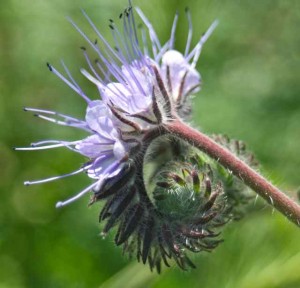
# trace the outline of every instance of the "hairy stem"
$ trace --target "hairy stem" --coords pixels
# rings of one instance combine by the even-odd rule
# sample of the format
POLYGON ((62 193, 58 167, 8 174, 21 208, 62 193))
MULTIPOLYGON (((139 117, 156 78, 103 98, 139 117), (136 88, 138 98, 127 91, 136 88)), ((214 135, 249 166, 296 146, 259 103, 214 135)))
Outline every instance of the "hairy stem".
POLYGON ((170 133, 174 134, 178 137, 188 142, 202 151, 217 161, 230 171, 263 198, 271 205, 287 217, 291 221, 300 227, 300 206, 272 184, 250 167, 229 151, 204 134, 190 127, 178 119, 176 119, 165 125, 165 129, 170 133))

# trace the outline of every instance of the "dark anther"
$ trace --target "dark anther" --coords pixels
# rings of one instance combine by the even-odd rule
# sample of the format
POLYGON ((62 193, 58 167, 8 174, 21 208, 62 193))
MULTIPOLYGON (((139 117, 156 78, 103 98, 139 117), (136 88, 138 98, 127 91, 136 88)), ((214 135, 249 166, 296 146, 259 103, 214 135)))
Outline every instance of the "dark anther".
POLYGON ((119 18, 120 20, 123 16, 123 13, 120 13, 119 18))
POLYGON ((79 48, 84 51, 86 51, 86 47, 82 46, 79 48))
POLYGON ((49 70, 52 72, 52 66, 47 62, 46 64, 49 70))
POLYGON ((109 28, 113 30, 114 30, 114 29, 113 25, 109 24, 109 28))

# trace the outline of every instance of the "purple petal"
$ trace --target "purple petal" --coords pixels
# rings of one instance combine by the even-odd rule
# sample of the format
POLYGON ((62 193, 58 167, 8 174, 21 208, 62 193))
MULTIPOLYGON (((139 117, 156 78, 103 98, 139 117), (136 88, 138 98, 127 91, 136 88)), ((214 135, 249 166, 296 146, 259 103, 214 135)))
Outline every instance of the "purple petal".
POLYGON ((92 159, 94 159, 105 153, 109 153, 107 151, 111 152, 113 148, 114 142, 109 142, 105 141, 97 135, 96 134, 94 135, 88 136, 87 138, 83 139, 80 143, 75 146, 76 150, 81 154, 92 159))
POLYGON ((171 82, 171 89, 173 98, 176 102, 179 97, 187 97, 191 90, 194 93, 198 92, 201 79, 200 74, 189 64, 185 58, 180 52, 173 50, 169 50, 163 55, 162 60, 162 65, 161 69, 164 79, 168 84, 168 80, 171 82), (170 78, 171 79, 167 79, 167 68, 170 72, 170 78))

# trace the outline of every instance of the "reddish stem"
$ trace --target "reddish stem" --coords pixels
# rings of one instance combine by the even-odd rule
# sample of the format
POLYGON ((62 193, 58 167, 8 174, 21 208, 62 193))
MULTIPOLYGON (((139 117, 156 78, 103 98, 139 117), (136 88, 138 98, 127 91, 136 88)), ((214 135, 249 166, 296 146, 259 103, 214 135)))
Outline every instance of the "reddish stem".
POLYGON ((298 226, 300 226, 300 206, 250 167, 229 151, 204 134, 190 127, 178 119, 172 121, 165 125, 165 129, 169 132, 188 142, 219 162, 226 168, 230 170, 234 175, 240 179, 275 208, 287 217, 287 218, 298 226))

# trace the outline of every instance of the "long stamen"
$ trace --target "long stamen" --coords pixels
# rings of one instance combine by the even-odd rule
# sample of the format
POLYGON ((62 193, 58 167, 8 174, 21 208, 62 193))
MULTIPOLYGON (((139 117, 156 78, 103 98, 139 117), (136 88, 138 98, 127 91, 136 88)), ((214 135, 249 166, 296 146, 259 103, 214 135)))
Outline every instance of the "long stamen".
MULTIPOLYGON (((140 54, 139 47, 135 47, 134 43, 132 39, 133 38, 132 34, 133 32, 131 28, 129 22, 129 28, 128 28, 126 20, 127 19, 129 18, 129 14, 128 16, 124 17, 124 23, 123 28, 124 26, 124 33, 125 37, 122 37, 120 33, 117 29, 115 30, 118 34, 124 44, 123 45, 123 46, 128 57, 130 61, 132 61, 136 58, 134 53, 140 54)), ((140 84, 133 71, 131 65, 128 64, 128 60, 126 60, 123 54, 120 49, 119 56, 121 57, 124 66, 134 81, 138 88, 144 95, 146 94, 141 84, 140 84)), ((131 81, 126 81, 126 79, 123 79, 130 85, 133 90, 134 88, 131 83, 131 81)), ((118 46, 118 42, 116 37, 114 37, 116 43, 118 46)), ((112 25, 113 30, 115 29, 114 25, 113 27, 112 25)), ((129 13, 131 12, 126 12, 129 13)))
POLYGON ((48 149, 62 147, 66 145, 62 144, 55 144, 57 145, 52 145, 40 147, 20 147, 14 148, 15 150, 20 151, 24 151, 39 150, 48 149))
POLYGON ((107 41, 104 37, 99 31, 88 15, 86 13, 83 9, 82 12, 84 16, 87 20, 89 24, 90 24, 94 31, 98 36, 102 42, 111 54, 122 63, 122 60, 119 56, 107 41))
POLYGON ((143 47, 144 51, 144 55, 149 55, 148 46, 146 32, 144 28, 143 27, 139 27, 139 28, 141 32, 143 47))
POLYGON ((193 28, 192 23, 191 14, 188 8, 185 9, 185 10, 188 21, 188 33, 187 42, 185 50, 184 57, 187 57, 188 54, 190 49, 191 39, 192 41, 193 28))
POLYGON ((165 52, 169 49, 169 41, 164 44, 155 58, 155 62, 159 63, 158 62, 162 59, 161 58, 165 52))
POLYGON ((41 113, 47 114, 54 115, 64 118, 67 120, 77 122, 84 123, 83 121, 73 117, 69 116, 65 114, 54 111, 42 109, 28 107, 24 107, 24 111, 36 112, 41 113))
POLYGON ((101 89, 104 89, 105 88, 105 84, 99 79, 97 79, 91 75, 88 71, 83 68, 81 68, 80 71, 86 78, 97 86, 101 89))
POLYGON ((125 63, 127 61, 125 56, 123 52, 124 51, 128 59, 130 58, 130 53, 127 45, 124 45, 125 42, 126 44, 126 37, 123 36, 118 29, 114 24, 114 22, 111 22, 111 24, 109 26, 111 29, 115 44, 120 57, 122 58, 125 63), (119 37, 121 41, 117 41, 119 37))
POLYGON ((169 49, 173 49, 175 40, 175 34, 177 25, 178 17, 178 10, 175 15, 171 31, 171 35, 169 43, 169 49))
POLYGON ((83 47, 82 46, 83 53, 87 63, 88 63, 88 65, 91 70, 95 76, 99 81, 102 81, 102 79, 96 71, 93 66, 87 53, 85 48, 83 47))
POLYGON ((69 142, 65 141, 49 140, 45 140, 47 141, 42 141, 34 143, 31 144, 31 147, 19 147, 13 148, 18 151, 23 151, 40 150, 49 149, 61 147, 66 147, 72 150, 73 150, 73 148, 69 146, 71 146, 75 145, 81 142, 82 141, 77 141, 69 142), (41 146, 39 146, 47 143, 57 143, 52 145, 41 146))
POLYGON ((88 128, 86 123, 78 121, 76 124, 76 122, 66 121, 59 120, 54 118, 45 116, 40 114, 35 114, 35 116, 39 118, 56 124, 59 125, 72 127, 85 130, 86 131, 90 132, 92 131, 88 128))
POLYGON ((134 43, 133 41, 135 47, 137 47, 137 51, 139 52, 140 56, 142 56, 142 53, 141 52, 139 43, 137 33, 135 21, 134 14, 133 12, 131 2, 130 5, 130 14, 131 26, 133 29, 134 38, 133 36, 134 43))
MULTIPOLYGON (((134 15, 132 8, 133 7, 129 7, 128 11, 128 15, 127 19, 129 28, 130 35, 131 45, 132 46, 135 58, 142 58, 143 56, 142 51, 141 53, 141 48, 139 44, 137 34, 135 22, 134 15)), ((134 58, 133 60, 135 60, 134 58)))
MULTIPOLYGON (((119 98, 121 97, 123 101, 127 102, 127 100, 128 100, 126 96, 123 92, 123 91, 119 89, 117 85, 114 85, 114 87, 117 91, 118 93, 111 88, 110 87, 109 85, 105 85, 103 84, 95 78, 87 71, 84 69, 82 69, 80 70, 82 74, 99 88, 103 91, 103 90, 107 89, 117 96, 119 98)), ((124 88, 128 90, 130 92, 127 87, 128 86, 124 86, 124 88)), ((108 99, 104 99, 105 101, 108 99)))
POLYGON ((98 182, 96 182, 94 183, 83 190, 79 193, 73 197, 65 201, 61 201, 56 203, 56 208, 59 208, 67 205, 75 201, 80 198, 88 192, 97 185, 98 182))
POLYGON ((84 168, 80 168, 80 169, 73 172, 61 175, 48 178, 34 181, 25 181, 24 184, 25 185, 27 186, 35 184, 40 184, 49 182, 64 178, 71 176, 76 175, 84 171, 85 170, 84 168))
POLYGON ((146 17, 142 11, 141 12, 140 8, 137 7, 135 8, 140 17, 147 27, 149 31, 149 35, 151 40, 152 45, 152 49, 154 57, 156 58, 157 54, 157 49, 159 50, 161 49, 161 45, 159 40, 158 39, 157 35, 151 23, 146 17))
POLYGON ((48 63, 47 64, 47 65, 50 71, 52 72, 63 81, 72 89, 78 94, 89 104, 92 101, 82 92, 81 88, 80 90, 72 83, 67 79, 59 72, 52 66, 48 63))
MULTIPOLYGON (((93 43, 87 36, 72 20, 73 19, 68 18, 68 20, 73 26, 82 36, 90 45, 97 53, 101 60, 107 68, 112 75, 121 83, 123 83, 122 74, 120 70, 119 66, 112 57, 106 50, 106 53, 108 58, 106 58, 100 50, 97 44, 98 43, 93 43)), ((101 35, 101 40, 105 38, 100 34, 97 36, 101 35)), ((113 50, 114 54, 116 53, 113 50)), ((109 45, 108 42, 107 45, 109 45)))
POLYGON ((125 37, 124 37, 123 41, 129 52, 128 59, 128 61, 132 62, 135 58, 135 55, 134 46, 132 42, 132 30, 130 26, 129 19, 129 13, 130 13, 127 8, 124 13, 125 14, 123 18, 123 32, 125 37))
POLYGON ((188 62, 193 56, 193 60, 191 66, 193 68, 195 68, 204 44, 213 32, 216 27, 217 27, 218 23, 218 22, 216 19, 209 28, 204 34, 201 38, 198 43, 190 54, 188 55, 187 60, 188 62))
POLYGON ((111 82, 111 78, 110 77, 112 73, 109 71, 105 71, 104 69, 99 62, 99 59, 96 59, 95 62, 96 67, 99 69, 103 76, 105 76, 104 81, 105 83, 110 82, 111 82))
POLYGON ((81 88, 78 84, 74 79, 72 75, 69 70, 65 64, 63 60, 61 60, 61 63, 64 69, 71 81, 74 85, 80 92, 80 93, 84 95, 84 94, 81 88))
POLYGON ((58 120, 54 118, 49 117, 39 114, 33 114, 37 117, 47 121, 52 122, 59 125, 67 126, 71 126, 70 124, 64 121, 58 120))

